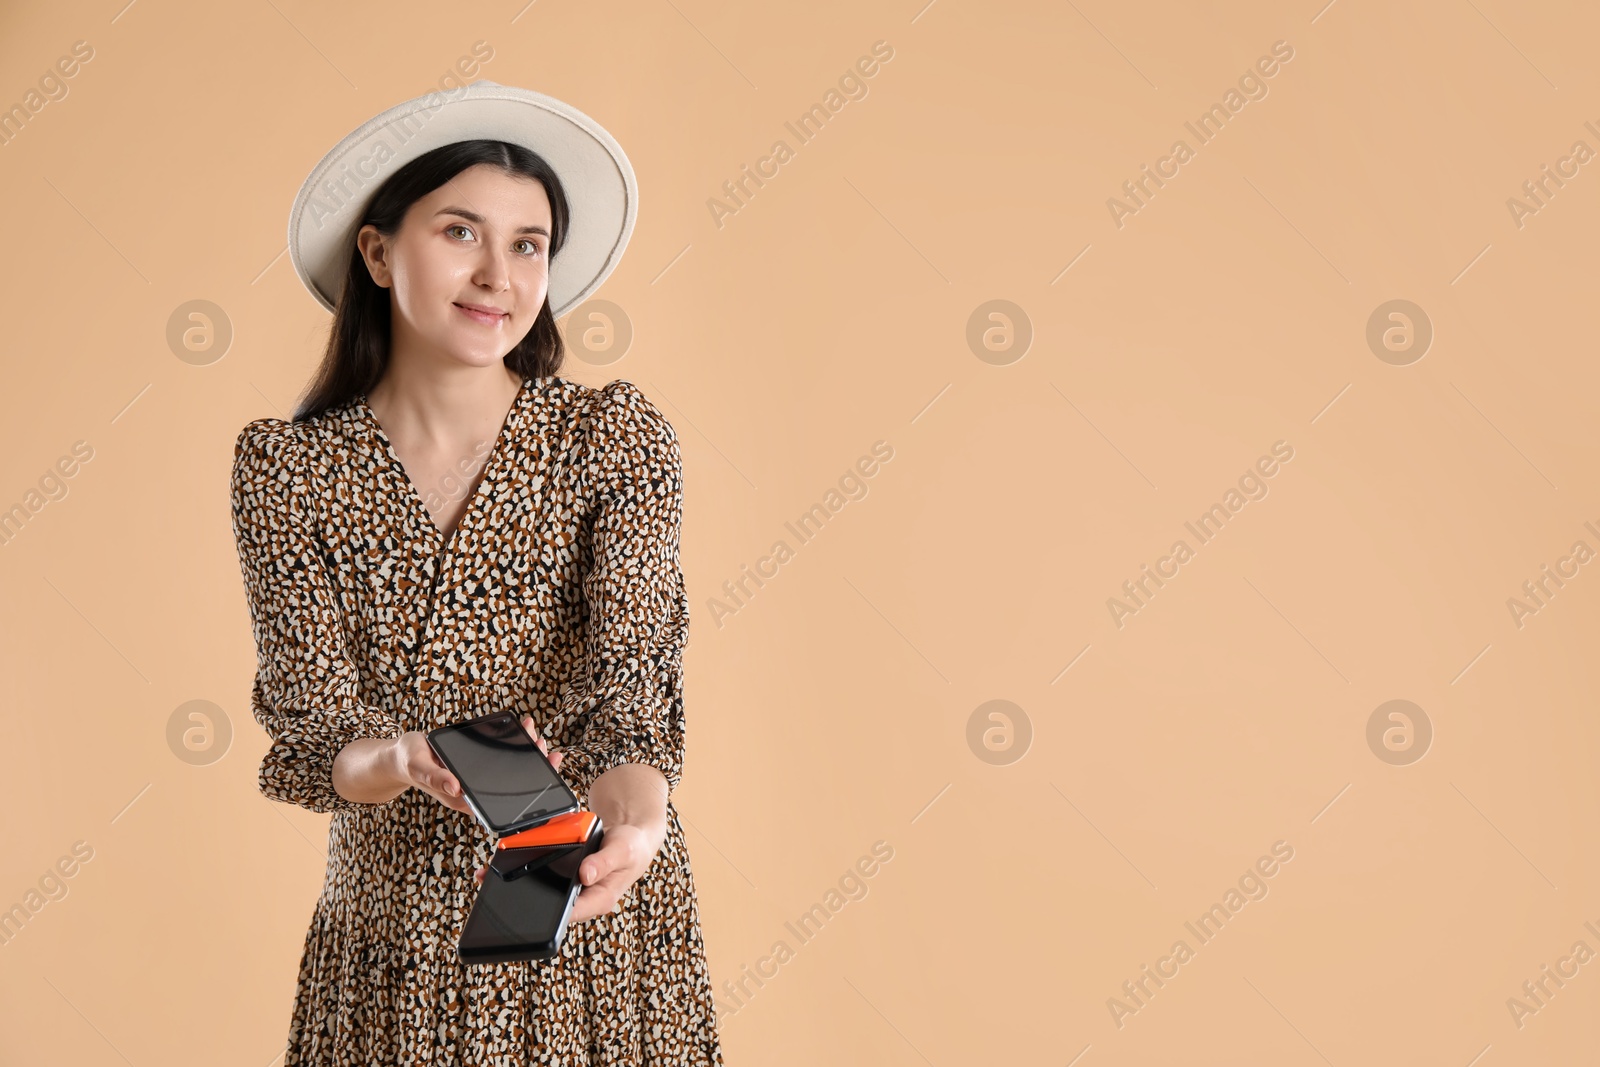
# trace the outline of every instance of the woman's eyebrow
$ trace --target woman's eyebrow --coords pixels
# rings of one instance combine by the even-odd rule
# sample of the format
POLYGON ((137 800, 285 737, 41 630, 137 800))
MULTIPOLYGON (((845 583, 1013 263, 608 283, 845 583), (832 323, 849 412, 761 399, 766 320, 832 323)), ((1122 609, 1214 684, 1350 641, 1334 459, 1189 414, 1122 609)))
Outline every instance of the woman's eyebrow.
MULTIPOLYGON (((445 207, 436 212, 435 217, 446 214, 453 214, 480 225, 487 225, 487 220, 482 216, 469 210, 458 207, 445 207)), ((515 231, 517 235, 532 233, 542 235, 548 238, 550 235, 548 230, 540 226, 524 225, 515 231)))

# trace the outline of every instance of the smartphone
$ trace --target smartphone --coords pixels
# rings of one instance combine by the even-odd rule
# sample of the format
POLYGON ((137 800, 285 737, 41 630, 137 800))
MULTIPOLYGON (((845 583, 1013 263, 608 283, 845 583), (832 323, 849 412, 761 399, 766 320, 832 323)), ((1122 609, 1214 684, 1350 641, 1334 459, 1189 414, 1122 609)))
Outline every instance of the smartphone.
POLYGON ((578 876, 580 862, 600 845, 604 833, 597 833, 585 842, 496 851, 496 863, 511 868, 509 876, 493 865, 486 874, 458 942, 458 956, 467 965, 546 959, 558 953, 564 940, 571 909, 582 889, 578 876), (503 857, 512 857, 516 862, 508 864, 503 857))
POLYGON ((577 811, 564 815, 558 816, 537 827, 500 838, 496 845, 499 850, 523 848, 543 845, 577 843, 587 840, 600 824, 600 817, 592 811, 577 811))
POLYGON ((428 743, 442 764, 459 780, 464 798, 478 820, 496 837, 526 830, 578 809, 578 801, 513 712, 503 711, 434 729, 427 734, 428 743))

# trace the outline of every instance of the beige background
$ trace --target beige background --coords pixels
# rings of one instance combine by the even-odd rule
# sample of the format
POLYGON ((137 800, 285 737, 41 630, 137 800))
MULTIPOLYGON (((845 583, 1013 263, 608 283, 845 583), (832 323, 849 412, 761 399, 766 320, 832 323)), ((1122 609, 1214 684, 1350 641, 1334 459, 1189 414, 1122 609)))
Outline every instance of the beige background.
POLYGON ((38 508, 0 552, 7 760, 0 905, 43 904, 0 951, 4 1063, 271 1064, 281 1059, 300 944, 323 873, 327 817, 264 800, 255 787, 265 736, 248 714, 254 652, 226 506, 232 439, 248 419, 291 412, 329 324, 285 256, 285 215, 303 175, 328 146, 372 113, 435 86, 481 40, 494 54, 468 73, 568 99, 616 133, 642 182, 639 225, 622 266, 601 290, 634 331, 628 350, 573 355, 570 378, 637 381, 679 429, 687 479, 683 557, 693 605, 688 770, 680 791, 730 1064, 1570 1064, 1592 1053, 1600 1028, 1600 962, 1590 961, 1519 1025, 1506 1001, 1600 930, 1593 643, 1600 617, 1600 564, 1588 563, 1519 628, 1506 602, 1581 541, 1600 552, 1593 305, 1600 163, 1590 162, 1519 226, 1506 202, 1600 127, 1595 11, 1580 3, 960 4, 491 3, 484 6, 112 3, 10 5, 0 20, 0 106, 21 103, 78 40, 94 54, 0 151, 6 342, 0 508, 38 508), (1418 704, 1434 731, 1423 759, 1396 766, 1368 747, 1368 718, 1395 698, 1418 704), (1294 454, 1209 545, 1184 530, 1279 440, 1294 454), (894 454, 809 545, 785 531, 879 440, 894 454), (1281 840, 1294 854, 1207 945, 1185 930, 1281 840), (1294 53, 1209 144, 1185 129, 1282 40, 1294 53), (1367 345, 1368 318, 1397 298, 1419 305, 1435 336, 1390 364, 1367 345), (894 52, 808 144, 786 130, 880 42, 894 52), (784 925, 821 903, 878 840, 894 853, 807 944, 784 925), (1195 555, 1119 629, 1106 602, 1183 537, 1195 555), (1182 138, 1194 156, 1119 228, 1106 202, 1182 138), (794 155, 720 228, 707 203, 782 138, 794 155), (718 627, 712 599, 783 537, 797 550, 772 579, 718 627), (232 339, 179 359, 168 323, 195 299, 217 304, 232 339), (1107 1003, 1182 938, 1194 955, 1120 1027, 1107 1003), (185 762, 167 727, 191 700, 212 702, 233 734, 185 762), (1011 746, 986 763, 968 725, 987 700, 1013 702, 1011 746), (1013 340, 996 353, 968 342, 975 314, 1013 340), (46 476, 79 440, 93 453, 57 484, 46 476))

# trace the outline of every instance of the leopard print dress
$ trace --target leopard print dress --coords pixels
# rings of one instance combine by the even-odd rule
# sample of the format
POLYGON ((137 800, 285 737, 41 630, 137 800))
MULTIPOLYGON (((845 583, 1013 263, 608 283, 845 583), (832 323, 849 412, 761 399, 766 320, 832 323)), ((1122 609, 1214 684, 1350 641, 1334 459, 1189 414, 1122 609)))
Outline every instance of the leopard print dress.
POLYGON ((524 710, 564 758, 560 772, 583 804, 597 775, 626 761, 655 765, 676 790, 685 753, 681 655, 687 637, 688 605, 678 558, 682 463, 674 428, 636 386, 623 379, 597 389, 550 377, 524 379, 458 527, 447 537, 434 523, 363 395, 300 423, 264 417, 248 423, 237 437, 231 483, 232 519, 259 660, 250 703, 272 742, 259 767, 259 790, 272 799, 332 814, 325 879, 304 944, 283 1066, 723 1064, 685 832, 669 797, 665 844, 614 912, 570 926, 560 954, 548 960, 464 966, 455 946, 477 890, 473 872, 493 854, 493 838, 473 819, 413 789, 384 804, 349 802, 331 786, 332 758, 351 740, 421 731, 501 709, 524 710))

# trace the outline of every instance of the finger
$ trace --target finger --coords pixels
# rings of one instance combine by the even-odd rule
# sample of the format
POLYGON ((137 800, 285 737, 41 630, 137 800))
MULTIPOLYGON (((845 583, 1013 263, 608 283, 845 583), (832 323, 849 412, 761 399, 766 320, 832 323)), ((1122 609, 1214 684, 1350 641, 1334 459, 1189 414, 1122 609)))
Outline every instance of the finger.
POLYGON ((619 888, 608 884, 585 887, 574 904, 568 923, 580 922, 619 910, 621 891, 627 887, 619 888))
POLYGON ((413 756, 407 775, 416 786, 432 793, 441 798, 449 797, 458 798, 462 795, 459 781, 437 758, 430 748, 424 747, 420 754, 420 762, 413 756))
POLYGON ((564 751, 557 751, 553 756, 549 757, 553 769, 559 769, 564 755, 564 751))
POLYGON ((471 810, 464 802, 457 798, 438 796, 434 797, 444 806, 451 810, 465 814, 471 814, 471 810))
POLYGON ((613 839, 605 844, 597 851, 585 858, 580 866, 579 876, 581 884, 587 887, 600 883, 610 875, 629 866, 631 859, 631 851, 624 840, 613 839))
POLYGON ((477 883, 481 884, 485 879, 488 869, 486 866, 479 866, 474 873, 474 878, 477 883))
POLYGON ((447 791, 443 783, 433 780, 424 783, 419 788, 444 806, 452 810, 470 814, 471 809, 452 778, 453 791, 447 791))
POLYGON ((412 768, 412 773, 408 776, 415 787, 438 800, 446 806, 459 811, 469 810, 463 797, 459 781, 450 772, 435 764, 435 769, 412 768))
POLYGON ((521 717, 520 721, 525 730, 540 748, 542 752, 548 749, 545 740, 534 725, 532 717, 530 713, 524 713, 521 717))
POLYGON ((626 896, 637 877, 635 873, 625 870, 618 870, 591 886, 584 887, 574 907, 575 912, 580 906, 585 907, 587 915, 591 917, 609 913, 619 913, 623 906, 622 900, 626 896))

